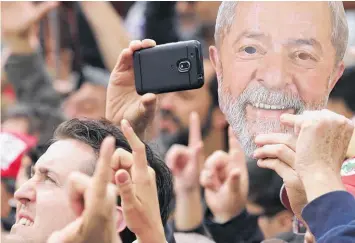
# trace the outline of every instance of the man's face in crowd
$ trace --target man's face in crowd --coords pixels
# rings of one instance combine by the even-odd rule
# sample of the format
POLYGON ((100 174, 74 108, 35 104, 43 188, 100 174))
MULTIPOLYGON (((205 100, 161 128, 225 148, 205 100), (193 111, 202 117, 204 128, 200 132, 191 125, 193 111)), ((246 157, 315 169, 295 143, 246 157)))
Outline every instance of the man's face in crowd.
POLYGON ((267 239, 273 238, 278 235, 285 232, 289 232, 292 228, 292 214, 286 210, 279 212, 276 214, 271 216, 269 215, 264 215, 265 209, 259 205, 256 204, 250 201, 248 201, 247 206, 247 211, 251 214, 256 215, 260 215, 258 218, 258 225, 264 236, 266 240, 267 239))
POLYGON ((15 197, 18 201, 16 219, 16 223, 12 228, 11 233, 24 239, 28 242, 45 242, 51 233, 62 228, 72 221, 76 218, 74 212, 71 210, 66 190, 66 185, 70 172, 75 171, 85 172, 84 168, 87 168, 90 163, 94 166, 95 156, 91 147, 81 142, 71 139, 60 140, 52 144, 46 152, 37 162, 34 169, 32 178, 22 185, 15 193, 15 197))
POLYGON ((5 120, 1 125, 1 128, 7 131, 15 132, 23 134, 27 134, 29 132, 29 128, 30 124, 29 123, 28 118, 24 117, 13 117, 15 118, 10 118, 5 120))
POLYGON ((349 108, 343 99, 339 98, 330 98, 328 101, 327 105, 327 109, 342 115, 350 119, 352 119, 353 118, 355 113, 349 108))
POLYGON ((205 85, 199 89, 168 93, 161 95, 160 102, 159 131, 161 137, 164 137, 163 140, 168 140, 172 139, 182 132, 187 130, 189 125, 189 116, 191 112, 195 111, 199 114, 202 124, 204 124, 207 118, 209 109, 212 102, 212 98, 209 91, 209 81, 213 78, 214 72, 212 67, 209 61, 204 62, 205 81, 205 85))
POLYGON ((176 11, 178 18, 179 22, 178 29, 180 36, 184 39, 191 39, 194 35, 198 34, 198 30, 200 25, 204 25, 211 24, 215 22, 220 2, 216 1, 176 1, 176 11))
POLYGON ((64 112, 66 116, 70 119, 75 118, 82 118, 99 119, 105 116, 106 89, 105 87, 91 84, 86 82, 81 86, 79 90, 72 94, 64 104, 64 112))
POLYGON ((291 130, 280 125, 279 118, 282 113, 300 113, 306 109, 319 109, 325 106, 329 93, 343 72, 343 65, 335 63, 335 49, 331 41, 331 17, 327 2, 239 2, 235 10, 235 18, 230 30, 221 40, 218 51, 214 46, 210 50, 210 57, 214 64, 219 80, 219 87, 220 107, 243 146, 247 155, 251 156, 256 147, 254 140, 256 134, 275 132, 291 132, 291 130))
POLYGON ((275 215, 271 216, 260 216, 258 219, 258 224, 265 238, 265 239, 269 239, 273 238, 282 233, 290 232, 292 229, 292 214, 285 210, 280 212, 275 215))

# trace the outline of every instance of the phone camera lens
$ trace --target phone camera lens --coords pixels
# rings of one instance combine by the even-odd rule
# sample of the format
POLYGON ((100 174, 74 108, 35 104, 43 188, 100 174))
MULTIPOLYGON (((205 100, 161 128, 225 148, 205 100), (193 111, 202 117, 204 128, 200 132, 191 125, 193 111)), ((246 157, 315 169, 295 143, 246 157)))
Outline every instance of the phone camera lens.
POLYGON ((188 72, 190 69, 191 65, 189 61, 185 60, 186 61, 182 61, 178 64, 178 68, 179 72, 188 72))

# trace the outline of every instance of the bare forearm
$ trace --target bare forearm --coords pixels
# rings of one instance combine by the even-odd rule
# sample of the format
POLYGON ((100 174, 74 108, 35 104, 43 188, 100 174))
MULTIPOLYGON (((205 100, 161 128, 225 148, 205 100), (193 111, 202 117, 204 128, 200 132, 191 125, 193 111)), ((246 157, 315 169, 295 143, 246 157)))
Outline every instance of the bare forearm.
POLYGON ((334 191, 345 190, 345 188, 341 180, 340 173, 335 172, 331 170, 322 169, 318 171, 308 172, 301 173, 300 176, 305 188, 307 197, 307 201, 310 202, 319 197, 327 193, 334 191))
POLYGON ((4 40, 6 46, 12 55, 13 54, 21 54, 25 55, 27 54, 31 54, 37 51, 38 47, 38 43, 33 41, 31 43, 28 37, 22 38, 12 37, 14 38, 11 38, 4 40))
POLYGON ((163 227, 162 226, 157 227, 157 229, 153 230, 148 230, 146 233, 146 235, 142 235, 140 236, 136 235, 137 239, 137 242, 134 243, 166 243, 166 240, 163 227))
POLYGON ((120 17, 116 12, 109 2, 81 2, 81 7, 92 29, 95 34, 98 45, 101 52, 103 56, 106 67, 110 70, 113 70, 118 56, 124 48, 128 47, 130 39, 120 17))
POLYGON ((176 193, 176 203, 175 222, 175 226, 177 230, 181 231, 185 231, 189 230, 194 229, 201 225, 203 220, 203 209, 201 201, 201 195, 199 189, 193 190, 195 191, 184 193, 176 193))
POLYGON ((7 61, 5 68, 9 82, 11 82, 14 87, 18 101, 26 103, 48 103, 55 109, 59 108, 62 100, 61 96, 55 91, 52 85, 52 79, 47 71, 43 58, 39 50, 27 53, 12 52, 7 61))

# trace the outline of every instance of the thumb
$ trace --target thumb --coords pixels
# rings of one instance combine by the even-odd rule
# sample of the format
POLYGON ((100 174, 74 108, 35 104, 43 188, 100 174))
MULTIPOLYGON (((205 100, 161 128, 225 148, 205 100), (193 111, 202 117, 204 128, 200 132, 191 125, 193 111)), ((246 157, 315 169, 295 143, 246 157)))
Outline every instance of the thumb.
POLYGON ((59 4, 59 2, 50 1, 48 2, 43 2, 37 5, 36 8, 36 13, 34 17, 31 21, 31 25, 38 22, 53 9, 57 7, 59 4))
POLYGON ((234 192, 239 192, 240 190, 240 178, 241 172, 240 174, 240 169, 236 168, 233 168, 229 173, 227 178, 226 183, 229 189, 234 192))
POLYGON ((143 112, 154 112, 156 107, 157 97, 155 94, 151 93, 147 93, 142 96, 141 99, 142 108, 141 108, 143 112))
POLYGON ((152 119, 154 116, 155 110, 156 112, 157 97, 155 94, 151 93, 146 93, 148 94, 144 94, 140 99, 139 112, 139 117, 148 120, 152 119))
POLYGON ((131 109, 128 111, 127 118, 134 128, 139 137, 140 137, 145 134, 140 134, 146 130, 147 124, 151 123, 153 121, 155 112, 157 107, 157 97, 156 95, 151 93, 147 93, 140 97, 139 98, 138 106, 137 109, 131 109))
POLYGON ((131 178, 129 174, 126 170, 121 169, 116 172, 115 177, 117 187, 121 198, 123 211, 124 209, 125 211, 125 205, 130 205, 130 207, 134 207, 138 202, 134 192, 131 178))

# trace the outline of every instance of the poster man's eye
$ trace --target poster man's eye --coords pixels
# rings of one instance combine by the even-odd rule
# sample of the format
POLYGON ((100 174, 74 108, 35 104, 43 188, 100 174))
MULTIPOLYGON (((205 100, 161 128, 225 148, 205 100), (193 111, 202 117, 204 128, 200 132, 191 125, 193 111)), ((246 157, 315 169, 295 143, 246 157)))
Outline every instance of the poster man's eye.
POLYGON ((245 47, 244 50, 245 52, 249 54, 253 54, 257 52, 256 48, 251 46, 247 46, 249 47, 245 47))
POLYGON ((311 56, 307 53, 303 53, 305 52, 301 53, 298 53, 298 58, 302 60, 307 60, 311 59, 311 56))

